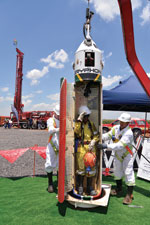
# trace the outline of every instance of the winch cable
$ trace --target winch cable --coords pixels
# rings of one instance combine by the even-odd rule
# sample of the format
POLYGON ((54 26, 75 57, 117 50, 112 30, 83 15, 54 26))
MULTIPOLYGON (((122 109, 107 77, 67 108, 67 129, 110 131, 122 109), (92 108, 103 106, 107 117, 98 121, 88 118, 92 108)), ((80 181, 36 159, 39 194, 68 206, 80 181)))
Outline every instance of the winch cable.
MULTIPOLYGON (((141 152, 141 155, 149 164, 150 162, 141 152)), ((138 149, 133 145, 132 146, 138 153, 138 149)))

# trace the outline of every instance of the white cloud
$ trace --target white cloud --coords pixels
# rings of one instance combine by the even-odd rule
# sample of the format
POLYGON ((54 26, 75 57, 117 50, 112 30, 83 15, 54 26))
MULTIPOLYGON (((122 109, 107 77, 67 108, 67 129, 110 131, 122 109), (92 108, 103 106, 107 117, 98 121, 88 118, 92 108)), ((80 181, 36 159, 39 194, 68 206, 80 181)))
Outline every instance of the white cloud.
POLYGON ((33 79, 30 84, 32 86, 33 86, 37 85, 41 82, 35 79, 33 79))
POLYGON ((2 88, 1 89, 2 92, 6 92, 10 89, 8 87, 4 87, 2 88))
MULTIPOLYGON (((119 5, 117 0, 91 0, 91 3, 93 3, 96 13, 104 20, 108 22, 109 22, 115 19, 116 16, 120 15, 119 5)), ((139 8, 141 6, 142 2, 142 0, 132 0, 132 8, 133 10, 139 8)))
MULTIPOLYGON (((1 108, 0 111, 0 115, 3 116, 10 116, 11 109, 10 105, 4 106, 6 105, 4 105, 0 107, 1 108)), ((1 98, 1 97, 0 96, 0 98, 1 98)))
POLYGON ((150 79, 150 73, 147 73, 147 75, 150 79))
POLYGON ((148 23, 150 22, 150 4, 147 4, 146 7, 144 7, 140 16, 142 20, 141 25, 145 25, 143 24, 148 23))
POLYGON ((49 64, 46 66, 44 66, 42 70, 34 69, 30 71, 27 72, 26 77, 29 79, 31 79, 31 83, 29 84, 32 86, 37 85, 40 83, 39 79, 43 77, 49 72, 49 68, 53 68, 60 69, 64 67, 64 63, 68 60, 68 54, 62 49, 58 50, 56 50, 56 51, 49 55, 45 58, 40 59, 40 61, 49 64))
POLYGON ((7 98, 6 96, 4 100, 7 101, 13 101, 15 99, 13 97, 7 96, 7 98))
POLYGON ((34 95, 32 94, 28 94, 30 95, 22 96, 23 101, 24 100, 26 100, 26 99, 34 97, 34 95))
POLYGON ((44 92, 42 90, 38 90, 34 92, 38 94, 40 94, 44 92))
POLYGON ((64 63, 68 60, 68 54, 62 49, 59 51, 55 51, 55 57, 54 55, 55 60, 59 60, 58 61, 60 60, 63 64, 64 63))
POLYGON ((109 52, 107 56, 106 54, 106 58, 110 58, 112 56, 112 52, 109 52))
POLYGON ((46 57, 48 58, 43 58, 42 57, 41 62, 48 63, 49 67, 55 68, 59 69, 64 67, 64 66, 63 62, 64 64, 68 59, 68 54, 62 49, 58 50, 60 51, 57 50, 51 54, 46 57))
POLYGON ((47 98, 48 98, 54 101, 59 101, 60 93, 55 93, 57 94, 52 94, 47 96, 47 98))
POLYGON ((0 102, 3 102, 4 101, 4 97, 0 96, 0 102))
POLYGON ((120 75, 116 75, 112 77, 112 76, 109 75, 107 78, 103 76, 102 79, 103 87, 107 87, 106 88, 110 86, 111 86, 117 82, 119 82, 122 77, 120 75))
MULTIPOLYGON (((33 94, 29 94, 29 95, 22 96, 22 102, 24 105, 24 107, 27 107, 31 105, 32 101, 30 98, 33 98, 35 96, 33 94)), ((31 112, 31 109, 30 110, 31 112)))
POLYGON ((47 73, 49 72, 48 69, 49 68, 45 66, 45 68, 44 66, 42 70, 34 69, 29 72, 28 71, 26 77, 30 79, 38 79, 42 77, 47 73))
POLYGON ((0 96, 0 102, 8 101, 12 101, 11 102, 15 99, 13 97, 7 96, 6 97, 0 96))
POLYGON ((30 105, 31 105, 32 101, 33 100, 28 99, 26 100, 22 100, 22 101, 24 105, 24 107, 26 107, 30 105))
POLYGON ((134 10, 140 8, 142 5, 142 0, 133 0, 131 1, 132 5, 132 10, 134 10))
POLYGON ((103 20, 110 21, 114 19, 118 14, 119 16, 119 7, 117 3, 117 1, 111 0, 92 0, 91 2, 93 3, 96 13, 100 15, 100 16, 103 20))
POLYGON ((32 106, 32 110, 36 110, 34 111, 39 110, 41 111, 41 109, 44 111, 52 111, 55 107, 57 103, 58 105, 58 102, 55 102, 51 104, 43 103, 36 104, 32 106))

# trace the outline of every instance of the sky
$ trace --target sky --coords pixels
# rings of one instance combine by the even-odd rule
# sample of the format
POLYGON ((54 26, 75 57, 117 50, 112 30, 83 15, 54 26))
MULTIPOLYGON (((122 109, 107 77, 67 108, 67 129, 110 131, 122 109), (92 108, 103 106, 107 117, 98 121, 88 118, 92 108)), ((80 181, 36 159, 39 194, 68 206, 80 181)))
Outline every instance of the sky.
MULTIPOLYGON (((24 105, 24 111, 43 110, 53 110, 54 106, 59 102, 60 84, 61 77, 65 77, 68 83, 74 83, 74 72, 72 68, 75 53, 81 43, 84 39, 83 32, 83 25, 85 22, 85 12, 88 5, 86 0, 18 0, 0 0, 0 79, 0 115, 9 115, 11 110, 11 104, 13 104, 15 89, 16 67, 16 46, 12 44, 15 38, 17 41, 17 47, 24 53, 23 68, 22 101, 24 105)), ((119 81, 127 78, 131 75, 134 75, 126 59, 124 47, 121 23, 119 8, 117 0, 90 0, 90 10, 94 12, 91 24, 92 28, 91 33, 92 38, 98 47, 102 51, 104 67, 102 74, 103 89, 110 89, 119 84, 119 81)), ((138 58, 146 73, 150 75, 150 1, 146 0, 131 0, 133 13, 134 34, 136 51, 138 58)), ((120 112, 103 111, 103 118, 108 119, 115 119, 119 116, 120 112)), ((131 116, 145 118, 145 113, 131 113, 131 116)))

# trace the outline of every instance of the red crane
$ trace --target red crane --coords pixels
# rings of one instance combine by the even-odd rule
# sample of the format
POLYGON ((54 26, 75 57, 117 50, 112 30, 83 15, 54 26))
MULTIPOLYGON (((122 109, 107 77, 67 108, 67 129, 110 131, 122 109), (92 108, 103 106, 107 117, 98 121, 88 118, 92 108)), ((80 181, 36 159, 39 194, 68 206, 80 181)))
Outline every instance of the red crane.
MULTIPOLYGON (((45 129, 46 127, 46 123, 47 119, 53 115, 53 111, 35 111, 23 112, 24 103, 23 105, 22 102, 22 89, 23 71, 23 59, 24 53, 22 52, 17 48, 16 49, 17 54, 16 67, 16 77, 15 90, 14 103, 15 104, 11 105, 12 113, 11 111, 10 115, 13 120, 13 125, 15 125, 25 129, 26 128, 28 127, 28 121, 30 117, 33 120, 41 120, 41 129, 45 129)), ((33 124, 32 128, 36 129, 37 127, 37 123, 36 126, 33 124)))
POLYGON ((22 110, 24 106, 22 103, 22 86, 23 74, 22 69, 23 71, 23 59, 24 53, 22 53, 17 47, 16 49, 17 54, 16 67, 16 76, 15 91, 14 102, 14 106, 18 114, 18 120, 20 120, 22 114, 22 110))

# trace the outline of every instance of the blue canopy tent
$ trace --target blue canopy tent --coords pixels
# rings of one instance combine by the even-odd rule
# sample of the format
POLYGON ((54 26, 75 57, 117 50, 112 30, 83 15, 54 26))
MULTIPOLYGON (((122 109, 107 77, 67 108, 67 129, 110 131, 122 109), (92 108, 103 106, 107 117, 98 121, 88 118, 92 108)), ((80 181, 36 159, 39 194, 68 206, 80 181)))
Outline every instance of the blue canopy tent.
POLYGON ((135 76, 130 76, 129 78, 125 80, 120 82, 119 85, 114 88, 110 90, 103 90, 103 109, 106 110, 124 111, 143 112, 150 112, 150 99, 143 88, 138 80, 135 76))

